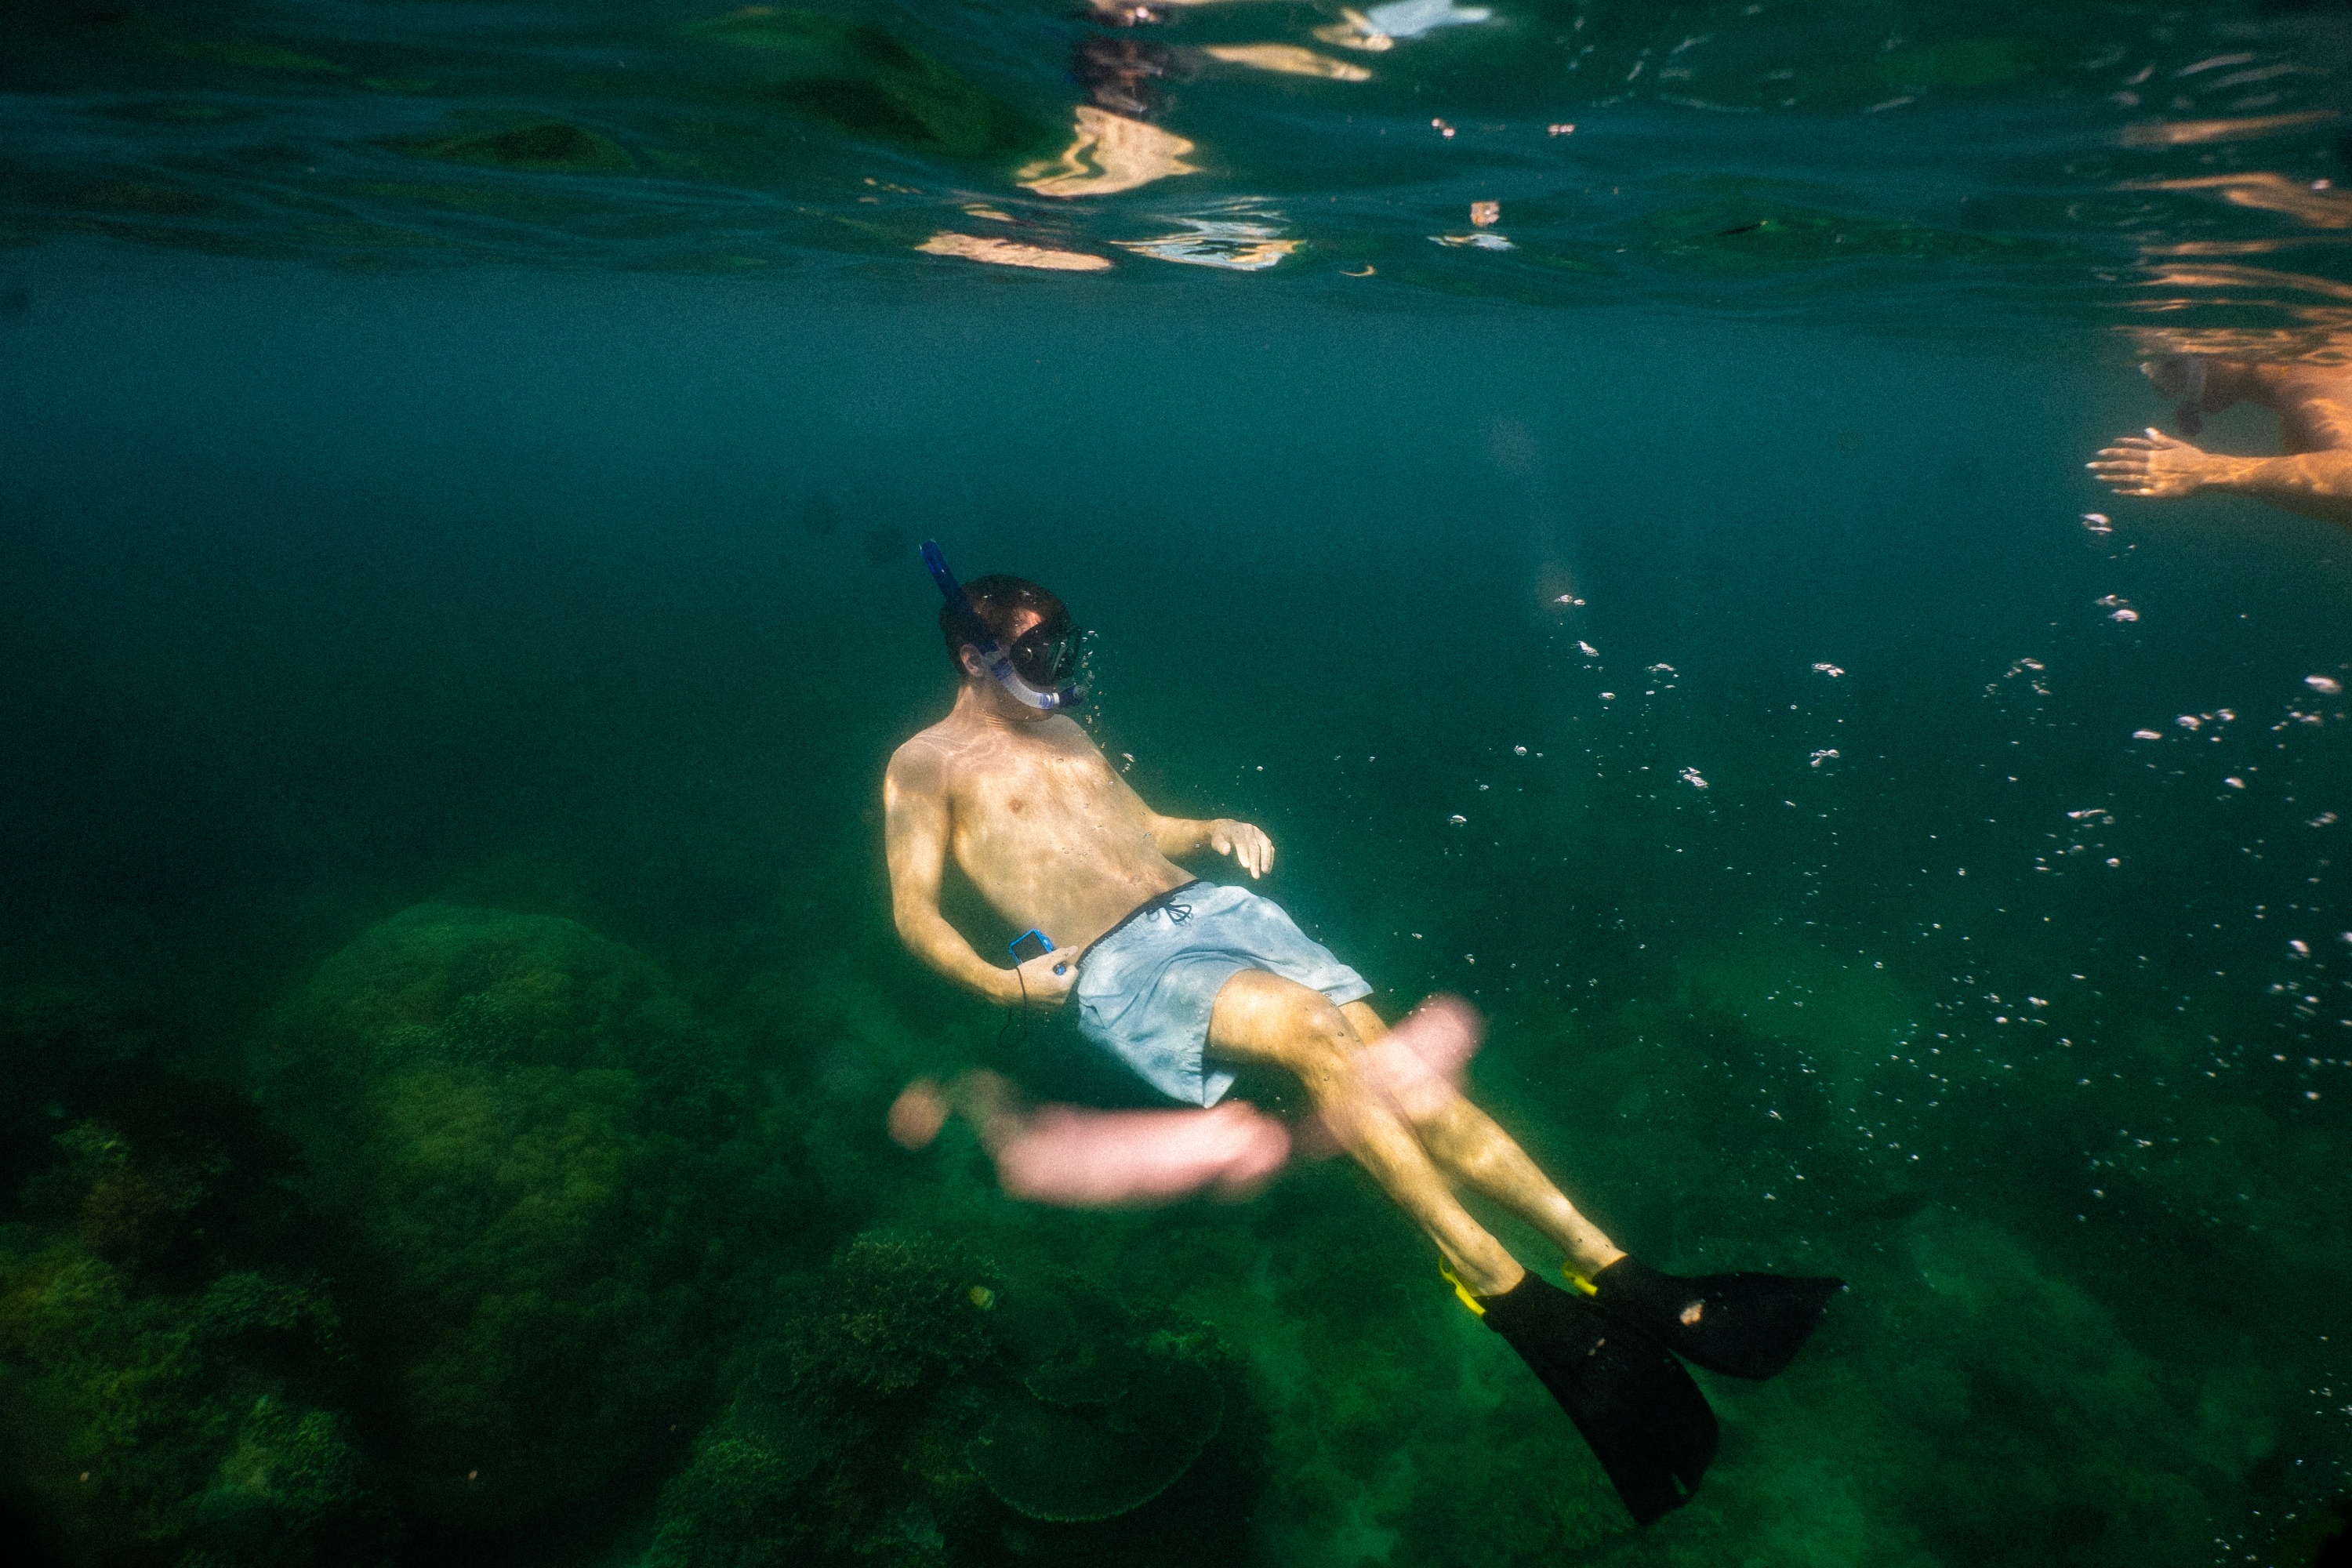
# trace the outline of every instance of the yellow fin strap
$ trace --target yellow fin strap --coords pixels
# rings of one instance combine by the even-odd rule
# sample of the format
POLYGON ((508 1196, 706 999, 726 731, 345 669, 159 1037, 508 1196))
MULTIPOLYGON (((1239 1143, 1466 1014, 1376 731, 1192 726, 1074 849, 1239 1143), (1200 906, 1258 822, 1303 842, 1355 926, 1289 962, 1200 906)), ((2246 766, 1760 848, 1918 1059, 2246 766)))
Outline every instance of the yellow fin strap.
POLYGON ((1483 1318, 1486 1310, 1449 1266, 1441 1261, 1440 1268, 1441 1275, 1452 1285, 1455 1294, 1465 1306, 1475 1315, 1483 1318))
POLYGON ((1587 1278, 1574 1271, 1570 1267, 1564 1263, 1561 1271, 1570 1287, 1588 1298, 1597 1296, 1597 1287, 1587 1278))

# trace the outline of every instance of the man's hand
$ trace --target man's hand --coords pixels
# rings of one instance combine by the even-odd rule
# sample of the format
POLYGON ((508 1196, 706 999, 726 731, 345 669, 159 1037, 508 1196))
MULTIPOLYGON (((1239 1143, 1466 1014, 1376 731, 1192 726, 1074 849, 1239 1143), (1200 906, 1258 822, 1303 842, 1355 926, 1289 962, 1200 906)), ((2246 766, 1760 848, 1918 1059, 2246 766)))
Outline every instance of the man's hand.
POLYGON ((2194 495, 2204 488, 2210 456, 2197 447, 2149 427, 2143 437, 2124 437, 2115 446, 2101 449, 2085 467, 2119 495, 2154 499, 2176 499, 2194 495))
POLYGON ((1012 973, 1015 977, 1003 999, 1007 1005, 1025 1005, 1031 1009, 1049 1010, 1061 1005, 1076 980, 1076 954, 1056 951, 1042 953, 1017 965, 1012 973))
POLYGON ((1230 856, 1255 879, 1271 868, 1274 858, 1274 847, 1267 834, 1253 825, 1231 819, 1219 819, 1212 825, 1207 839, 1209 846, 1218 853, 1230 856))

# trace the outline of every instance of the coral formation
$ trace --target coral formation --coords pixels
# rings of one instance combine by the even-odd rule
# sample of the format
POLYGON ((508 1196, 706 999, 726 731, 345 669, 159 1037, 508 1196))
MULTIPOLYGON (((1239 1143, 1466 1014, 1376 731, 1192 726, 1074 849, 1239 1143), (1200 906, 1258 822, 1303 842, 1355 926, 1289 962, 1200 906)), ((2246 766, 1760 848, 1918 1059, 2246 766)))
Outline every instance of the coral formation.
MULTIPOLYGON (((1177 1484, 1217 1437, 1234 1375, 1210 1334, 1163 1311, 1123 1304, 1072 1275, 1008 1281, 992 1265, 940 1243, 867 1237, 845 1251, 818 1288, 818 1302, 781 1324, 726 1415, 704 1434, 688 1468, 668 1488, 646 1568, 680 1568, 800 1560, 898 1563, 1003 1561, 1011 1556, 1155 1562, 1192 1532, 1169 1527, 1191 1515, 1148 1508, 1177 1484)), ((1227 1560, 1247 1553, 1228 1515, 1222 1544, 1227 1560)), ((1233 1499, 1203 1492, 1220 1509, 1233 1499)))
POLYGON ((756 1215, 773 1242, 778 1216, 811 1212, 789 1142, 759 1142, 740 1051, 726 1036, 701 1027, 650 963, 568 921, 428 904, 383 921, 330 960, 275 1018, 260 1052, 266 1100, 307 1152, 306 1194, 341 1227, 353 1331, 380 1385, 386 1456, 414 1511, 446 1528, 512 1526, 599 1488, 646 1456, 660 1434, 699 1416, 721 1333, 737 1311, 746 1228, 756 1215))
POLYGON ((834 1412, 910 1395, 966 1375, 996 1357, 999 1347, 986 1313, 993 1308, 995 1269, 988 1264, 935 1244, 867 1237, 848 1249, 835 1264, 820 1303, 789 1321, 782 1338, 791 1384, 834 1412), (982 1307, 972 1291, 986 1291, 992 1307, 982 1307))
POLYGON ((1147 1342, 1041 1366, 1022 1381, 1029 1399, 1002 1398, 983 1428, 966 1446, 966 1457, 992 1493, 1014 1511, 1037 1521, 1092 1521, 1118 1517, 1154 1499, 1183 1475, 1219 1430, 1224 1401, 1215 1373, 1163 1335, 1147 1342))
POLYGON ((646 1568, 751 1563, 804 1557, 919 1563, 942 1541, 942 1517, 958 1536, 971 1532, 981 1492, 954 1454, 974 1378, 1004 1353, 996 1319, 971 1299, 974 1286, 994 1292, 1000 1281, 990 1265, 939 1245, 868 1237, 848 1249, 816 1286, 813 1304, 786 1319, 752 1355, 753 1369, 724 1417, 705 1433, 688 1467, 664 1495, 660 1530, 646 1568))
POLYGON ((234 1239, 234 1218, 212 1237, 205 1223, 233 1162, 220 1144, 175 1152, 165 1138, 135 1142, 117 1126, 84 1121, 57 1138, 61 1161, 34 1184, 27 1221, 0 1228, 0 1444, 17 1510, 38 1521, 56 1554, 70 1561, 294 1568, 311 1563, 365 1563, 389 1556, 393 1521, 341 1407, 350 1364, 336 1309, 315 1280, 247 1269, 219 1273, 218 1239, 234 1239))

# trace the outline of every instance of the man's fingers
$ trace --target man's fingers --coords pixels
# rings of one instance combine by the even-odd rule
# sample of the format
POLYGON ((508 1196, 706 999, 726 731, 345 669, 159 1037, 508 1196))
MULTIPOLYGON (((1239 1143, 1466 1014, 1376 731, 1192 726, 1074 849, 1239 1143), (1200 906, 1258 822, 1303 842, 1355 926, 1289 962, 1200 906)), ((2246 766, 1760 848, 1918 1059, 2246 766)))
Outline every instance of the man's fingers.
POLYGON ((1024 993, 1027 1005, 1034 1007, 1051 1007, 1060 1005, 1075 984, 1075 972, 1070 954, 1056 952, 1039 954, 1018 966, 1024 981, 1024 993))

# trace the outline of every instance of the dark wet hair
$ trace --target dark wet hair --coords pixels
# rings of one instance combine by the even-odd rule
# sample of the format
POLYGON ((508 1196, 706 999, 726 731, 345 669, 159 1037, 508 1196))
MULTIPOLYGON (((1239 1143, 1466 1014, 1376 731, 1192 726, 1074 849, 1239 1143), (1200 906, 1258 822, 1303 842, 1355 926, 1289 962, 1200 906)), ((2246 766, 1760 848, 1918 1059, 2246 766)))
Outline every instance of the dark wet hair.
MULTIPOLYGON (((1009 647, 1013 640, 1010 629, 1018 613, 1024 609, 1035 611, 1041 617, 1036 627, 1049 638, 1062 636, 1071 627, 1071 616, 1063 602, 1052 592, 1028 580, 1003 574, 989 574, 963 584, 964 592, 977 616, 1001 646, 1009 647)), ((960 677, 963 674, 960 650, 970 643, 950 606, 941 605, 940 624, 950 661, 960 677)))

